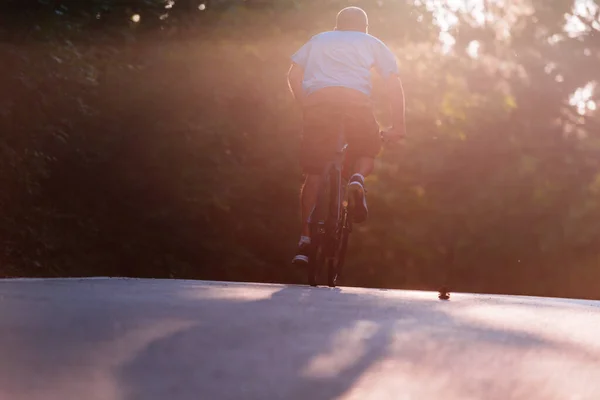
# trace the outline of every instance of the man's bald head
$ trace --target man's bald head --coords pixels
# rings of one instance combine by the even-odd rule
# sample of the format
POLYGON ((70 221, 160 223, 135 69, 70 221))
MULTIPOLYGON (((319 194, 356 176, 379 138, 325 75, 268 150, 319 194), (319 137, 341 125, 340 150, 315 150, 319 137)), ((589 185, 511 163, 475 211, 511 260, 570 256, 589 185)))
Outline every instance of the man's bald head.
POLYGON ((348 7, 343 9, 338 13, 336 21, 336 30, 345 31, 352 31, 367 32, 368 28, 368 17, 365 11, 358 7, 348 7))

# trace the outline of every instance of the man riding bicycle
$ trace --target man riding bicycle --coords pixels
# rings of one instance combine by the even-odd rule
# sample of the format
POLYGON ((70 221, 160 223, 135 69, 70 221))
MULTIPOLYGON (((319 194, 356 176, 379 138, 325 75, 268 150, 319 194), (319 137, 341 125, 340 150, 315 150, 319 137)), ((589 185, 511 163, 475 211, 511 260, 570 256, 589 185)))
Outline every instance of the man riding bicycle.
POLYGON ((338 148, 339 132, 343 129, 348 146, 347 159, 353 173, 348 184, 348 196, 354 196, 356 207, 352 214, 356 223, 364 222, 368 215, 364 179, 374 170, 374 160, 381 150, 381 139, 379 127, 374 116, 371 98, 371 69, 374 68, 383 79, 389 95, 393 125, 383 136, 392 140, 401 138, 405 134, 404 108, 404 94, 395 57, 386 45, 378 39, 368 34, 368 18, 366 13, 358 7, 348 7, 338 13, 335 30, 322 33, 313 37, 291 57, 292 63, 288 76, 290 90, 303 111, 303 133, 300 159, 302 168, 306 177, 301 196, 302 231, 298 251, 293 260, 294 264, 307 264, 311 240, 308 219, 316 203, 323 169, 333 159, 338 148))

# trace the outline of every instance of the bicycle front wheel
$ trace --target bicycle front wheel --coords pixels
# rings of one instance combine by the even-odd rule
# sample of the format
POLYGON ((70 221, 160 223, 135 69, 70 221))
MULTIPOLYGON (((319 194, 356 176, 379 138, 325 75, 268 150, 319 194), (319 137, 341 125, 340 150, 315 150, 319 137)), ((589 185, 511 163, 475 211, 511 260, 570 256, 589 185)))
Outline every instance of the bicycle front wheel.
POLYGON ((351 218, 348 213, 348 209, 344 208, 341 219, 340 224, 340 228, 339 237, 336 250, 333 269, 334 269, 334 273, 331 274, 335 276, 334 284, 338 280, 342 273, 345 261, 349 238, 350 232, 352 231, 351 218))
POLYGON ((322 268, 325 261, 325 254, 323 232, 323 224, 316 224, 311 227, 311 236, 312 240, 311 249, 307 271, 308 282, 310 286, 318 286, 318 278, 319 272, 322 268))

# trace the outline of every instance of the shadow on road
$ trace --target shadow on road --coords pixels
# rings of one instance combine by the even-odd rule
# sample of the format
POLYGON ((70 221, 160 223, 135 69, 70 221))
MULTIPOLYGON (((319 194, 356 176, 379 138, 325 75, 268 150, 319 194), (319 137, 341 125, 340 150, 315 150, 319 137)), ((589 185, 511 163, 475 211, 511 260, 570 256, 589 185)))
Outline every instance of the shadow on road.
MULTIPOLYGON (((599 372, 597 361, 600 350, 584 337, 579 344, 528 325, 509 324, 524 315, 532 320, 531 306, 517 301, 488 305, 485 300, 439 302, 432 293, 316 288, 289 286, 164 281, 108 281, 28 284, 10 289, 0 283, 0 312, 0 348, 4 358, 0 363, 0 397, 27 399, 122 399, 126 400, 183 399, 363 399, 369 396, 427 398, 444 393, 449 398, 562 398, 553 382, 522 379, 551 365, 584 369, 571 381, 574 388, 586 388, 584 380, 599 372), (570 358, 560 365, 564 353, 570 358)), ((558 315, 567 311, 558 305, 558 315)))
POLYGON ((449 379, 457 396, 485 396, 490 390, 523 395, 527 393, 538 396, 544 391, 539 386, 513 385, 521 372, 513 355, 524 352, 560 346, 534 335, 465 322, 449 312, 453 305, 439 302, 432 298, 398 298, 322 288, 316 289, 290 286, 282 288, 266 298, 242 303, 222 299, 201 302, 191 316, 198 322, 189 328, 155 341, 120 369, 119 376, 127 390, 127 400, 161 399, 170 396, 181 399, 335 399, 343 397, 363 399, 380 389, 389 395, 388 388, 377 387, 371 378, 388 374, 388 384, 401 394, 404 386, 429 385, 434 389, 437 382, 446 385, 449 379), (467 377, 482 375, 480 361, 485 350, 492 350, 489 362, 501 363, 510 379, 501 381, 492 376, 476 380, 467 377), (476 363, 469 362, 469 357, 480 357, 476 363), (502 351, 510 357, 497 357, 502 351), (398 375, 395 370, 404 371, 404 375, 398 375))

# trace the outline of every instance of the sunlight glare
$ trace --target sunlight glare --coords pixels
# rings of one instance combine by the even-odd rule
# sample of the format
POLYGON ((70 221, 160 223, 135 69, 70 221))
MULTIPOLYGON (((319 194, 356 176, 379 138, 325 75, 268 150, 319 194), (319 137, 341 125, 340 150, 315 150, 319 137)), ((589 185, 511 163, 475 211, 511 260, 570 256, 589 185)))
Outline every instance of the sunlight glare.
POLYGON ((566 21, 564 27, 565 32, 571 37, 579 36, 582 33, 586 32, 586 26, 577 15, 565 14, 565 19, 566 21))
POLYGON ((550 36, 547 40, 549 44, 553 45, 557 43, 558 43, 564 39, 562 35, 558 34, 553 34, 555 35, 550 36))
POLYGON ((478 25, 482 25, 485 23, 486 19, 486 17, 483 9, 474 9, 471 14, 474 19, 478 25))
MULTIPOLYGON (((229 285, 216 283, 207 287, 199 287, 192 284, 181 289, 181 296, 187 299, 192 299, 225 300, 233 302, 250 302, 276 299, 277 294, 281 291, 281 287, 274 285, 262 285, 254 287, 248 286, 241 284, 233 284, 229 285)), ((298 290, 298 299, 302 298, 305 294, 298 290)))
POLYGON ((574 14, 575 14, 586 19, 595 16, 598 11, 598 6, 594 0, 576 0, 573 7, 574 14))
POLYGON ((588 110, 593 111, 595 111, 597 107, 596 102, 592 100, 590 100, 587 102, 587 106, 588 110))
POLYGON ((317 355, 311 359, 304 369, 303 374, 305 376, 319 379, 335 377, 344 371, 352 367, 366 353, 367 347, 365 342, 371 338, 379 331, 379 327, 376 323, 366 320, 358 320, 350 327, 338 331, 334 336, 330 346, 330 350, 317 355))
POLYGON ((424 4, 428 12, 432 14, 435 25, 439 28, 440 32, 439 39, 443 53, 447 53, 453 48, 455 41, 450 31, 458 26, 460 20, 459 15, 464 16, 467 22, 474 27, 482 27, 488 23, 494 30, 498 40, 505 40, 511 37, 511 28, 519 15, 531 13, 531 8, 525 4, 513 2, 507 2, 503 0, 450 0, 446 1, 438 0, 430 0, 420 1, 418 0, 413 3, 418 6, 424 4), (495 8, 502 9, 501 15, 494 11, 495 8))
POLYGON ((472 40, 469 44, 467 48, 467 52, 471 58, 478 58, 479 56, 480 42, 476 40, 472 40))
POLYGON ((575 0, 570 14, 565 14, 565 23, 563 29, 570 37, 576 37, 590 30, 589 25, 591 25, 593 29, 598 29, 600 26, 597 19, 597 14, 600 9, 595 0, 575 0))
POLYGON ((544 70, 547 74, 550 74, 556 69, 557 65, 555 63, 551 62, 545 65, 544 70))
POLYGON ((439 33, 439 39, 442 45, 442 52, 445 54, 449 53, 452 49, 456 42, 455 38, 449 33, 444 31, 439 33))
POLYGON ((596 86, 596 82, 590 82, 583 87, 578 88, 570 97, 569 102, 570 105, 576 107, 579 115, 585 115, 587 111, 594 111, 596 108, 596 104, 591 98, 594 92, 596 86))

